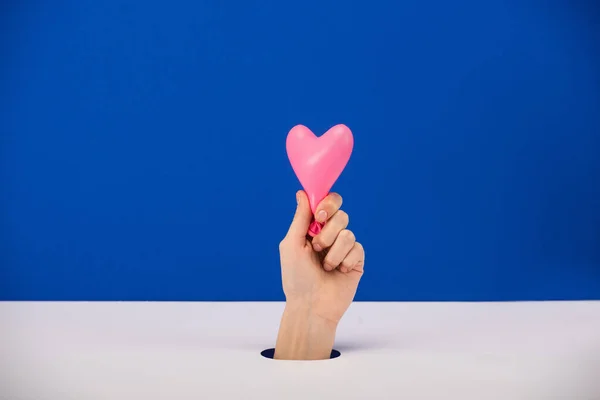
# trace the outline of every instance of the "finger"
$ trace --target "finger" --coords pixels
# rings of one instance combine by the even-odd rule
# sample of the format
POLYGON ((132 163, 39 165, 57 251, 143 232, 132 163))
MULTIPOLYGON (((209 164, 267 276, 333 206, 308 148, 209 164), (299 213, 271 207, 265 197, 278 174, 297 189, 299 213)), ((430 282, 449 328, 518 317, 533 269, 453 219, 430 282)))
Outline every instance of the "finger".
POLYGON ((347 228, 349 221, 349 217, 347 213, 342 210, 338 210, 323 227, 320 233, 312 239, 313 250, 319 252, 332 246, 338 235, 341 231, 347 228))
POLYGON ((295 214, 286 236, 291 239, 303 243, 305 243, 307 232, 312 219, 312 214, 307 196, 304 191, 298 191, 296 195, 297 202, 298 202, 295 214))
POLYGON ((341 207, 343 201, 341 196, 336 193, 329 193, 318 205, 315 214, 315 219, 317 222, 324 223, 336 213, 341 207))
POLYGON ((363 272, 365 256, 364 248, 359 242, 355 242, 353 247, 341 263, 340 267, 340 271, 346 273, 350 272, 354 270, 361 272, 363 272))
POLYGON ((338 233, 338 235, 335 241, 329 250, 323 262, 324 270, 330 271, 338 267, 343 261, 354 247, 355 241, 355 236, 352 231, 345 229, 338 233))

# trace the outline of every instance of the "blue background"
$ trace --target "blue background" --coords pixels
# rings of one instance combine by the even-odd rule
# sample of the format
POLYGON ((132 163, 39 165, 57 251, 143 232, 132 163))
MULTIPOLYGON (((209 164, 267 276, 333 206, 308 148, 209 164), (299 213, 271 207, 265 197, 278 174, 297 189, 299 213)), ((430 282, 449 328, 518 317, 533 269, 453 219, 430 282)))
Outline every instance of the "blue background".
POLYGON ((347 124, 355 134, 355 153, 334 189, 344 196, 352 228, 367 250, 366 271, 357 300, 471 300, 600 299, 600 14, 591 1, 538 2, 529 0, 283 1, 115 1, 57 1, 3 2, 0 11, 0 299, 177 300, 282 300, 277 249, 295 208, 294 194, 299 186, 285 155, 285 134, 296 124, 305 124, 319 134, 338 123, 347 124))

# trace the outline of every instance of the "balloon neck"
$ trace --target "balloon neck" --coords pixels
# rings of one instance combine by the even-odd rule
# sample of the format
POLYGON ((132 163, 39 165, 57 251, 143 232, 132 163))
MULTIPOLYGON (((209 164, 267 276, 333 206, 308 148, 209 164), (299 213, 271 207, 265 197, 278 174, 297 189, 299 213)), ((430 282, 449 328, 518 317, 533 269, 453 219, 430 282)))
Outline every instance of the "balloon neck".
POLYGON ((314 237, 319 234, 322 229, 323 225, 323 224, 320 223, 314 220, 313 220, 310 225, 309 227, 308 234, 312 237, 314 237))
MULTIPOLYGON (((309 202, 312 213, 315 215, 318 204, 324 199, 326 195, 317 196, 311 192, 308 196, 309 198, 309 202)), ((324 223, 317 222, 314 218, 309 227, 308 234, 310 237, 314 237, 318 235, 321 231, 323 227, 324 223)))

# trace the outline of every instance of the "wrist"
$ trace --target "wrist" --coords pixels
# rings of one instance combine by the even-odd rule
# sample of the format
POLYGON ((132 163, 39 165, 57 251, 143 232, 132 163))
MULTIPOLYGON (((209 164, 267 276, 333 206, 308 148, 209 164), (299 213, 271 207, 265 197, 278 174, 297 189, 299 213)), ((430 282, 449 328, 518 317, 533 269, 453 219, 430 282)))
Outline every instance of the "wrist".
POLYGON ((275 358, 279 359, 298 360, 308 360, 329 359, 332 350, 337 327, 337 322, 326 318, 316 313, 309 301, 287 301, 282 318, 275 351, 275 358))
POLYGON ((292 314, 296 314, 301 317, 319 321, 320 322, 325 322, 329 325, 337 326, 340 320, 336 312, 330 311, 330 305, 325 306, 322 301, 320 301, 311 296, 306 296, 304 297, 286 297, 285 312, 292 314))
POLYGON ((308 300, 292 300, 294 301, 287 300, 284 311, 284 315, 288 315, 295 320, 300 321, 304 321, 313 325, 335 332, 339 321, 333 318, 329 318, 327 314, 322 312, 314 303, 308 300))

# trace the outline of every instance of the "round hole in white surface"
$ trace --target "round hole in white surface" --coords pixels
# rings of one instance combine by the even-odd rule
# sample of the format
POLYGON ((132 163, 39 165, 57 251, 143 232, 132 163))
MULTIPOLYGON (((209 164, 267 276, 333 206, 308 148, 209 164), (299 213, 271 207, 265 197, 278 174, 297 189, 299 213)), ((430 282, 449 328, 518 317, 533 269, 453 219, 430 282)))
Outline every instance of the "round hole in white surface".
MULTIPOLYGON (((275 350, 274 348, 268 348, 270 349, 266 349, 261 352, 261 355, 266 358, 273 359, 275 350)), ((338 357, 342 354, 337 350, 333 349, 330 356, 330 360, 338 357)))

